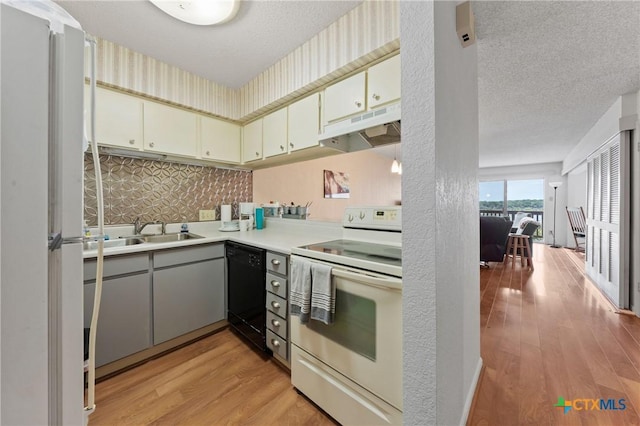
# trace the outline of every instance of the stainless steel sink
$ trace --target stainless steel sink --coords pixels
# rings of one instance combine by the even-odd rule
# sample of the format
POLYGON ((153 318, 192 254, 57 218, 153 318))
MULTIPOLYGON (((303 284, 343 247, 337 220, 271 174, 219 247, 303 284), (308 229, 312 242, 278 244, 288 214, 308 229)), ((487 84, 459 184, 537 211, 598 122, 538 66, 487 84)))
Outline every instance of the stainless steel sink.
POLYGON ((139 237, 145 242, 148 243, 161 243, 172 242, 203 238, 203 237, 195 234, 189 233, 169 233, 171 234, 159 235, 143 236, 139 237))
MULTIPOLYGON (((128 238, 121 238, 109 240, 104 241, 104 248, 119 247, 134 245, 146 242, 140 238, 136 237, 130 237, 128 238)), ((83 250, 96 250, 98 247, 98 241, 87 241, 83 243, 83 250)))

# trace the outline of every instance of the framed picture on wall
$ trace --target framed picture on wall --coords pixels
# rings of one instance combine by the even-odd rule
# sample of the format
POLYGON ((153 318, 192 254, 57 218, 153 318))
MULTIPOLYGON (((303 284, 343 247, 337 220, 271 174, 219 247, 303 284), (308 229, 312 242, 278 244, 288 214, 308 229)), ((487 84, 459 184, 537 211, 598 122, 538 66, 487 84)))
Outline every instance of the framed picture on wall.
POLYGON ((350 198, 349 179, 349 174, 342 172, 337 172, 328 170, 324 170, 324 198, 350 198))

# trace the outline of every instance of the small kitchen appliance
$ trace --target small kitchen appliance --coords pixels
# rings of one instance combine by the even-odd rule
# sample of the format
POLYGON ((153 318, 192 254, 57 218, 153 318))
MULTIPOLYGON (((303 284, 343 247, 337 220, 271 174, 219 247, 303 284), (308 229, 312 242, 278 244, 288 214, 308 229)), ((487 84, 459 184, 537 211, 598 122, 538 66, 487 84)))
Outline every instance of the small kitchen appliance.
POLYGON ((334 324, 328 325, 314 319, 302 325, 298 317, 292 317, 290 322, 291 342, 291 380, 293 385, 339 422, 343 424, 402 424, 402 287, 401 232, 401 206, 385 207, 350 207, 345 210, 343 218, 343 239, 312 244, 292 249, 292 262, 320 263, 331 267, 331 282, 336 291, 334 324))
POLYGON ((254 202, 239 202, 240 216, 239 220, 248 220, 250 221, 249 225, 249 229, 253 229, 255 224, 254 217, 254 202))

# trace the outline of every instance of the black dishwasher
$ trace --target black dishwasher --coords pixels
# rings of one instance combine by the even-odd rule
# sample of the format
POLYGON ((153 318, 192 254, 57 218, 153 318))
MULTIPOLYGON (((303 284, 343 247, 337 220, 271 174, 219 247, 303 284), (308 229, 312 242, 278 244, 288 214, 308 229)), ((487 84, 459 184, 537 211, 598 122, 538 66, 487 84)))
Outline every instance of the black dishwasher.
POLYGON ((226 242, 226 254, 228 281, 228 321, 232 327, 263 351, 267 351, 266 342, 266 287, 265 283, 266 263, 266 250, 231 242, 226 242))

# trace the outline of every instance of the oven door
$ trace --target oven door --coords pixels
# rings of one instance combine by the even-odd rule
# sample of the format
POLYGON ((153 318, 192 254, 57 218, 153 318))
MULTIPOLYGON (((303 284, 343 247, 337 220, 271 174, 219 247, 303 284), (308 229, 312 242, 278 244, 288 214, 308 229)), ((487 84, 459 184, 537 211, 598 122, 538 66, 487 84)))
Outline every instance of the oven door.
POLYGON ((291 317, 291 342, 367 390, 402 411, 402 282, 400 278, 373 273, 331 264, 332 268, 332 279, 336 289, 336 308, 334 324, 328 325, 311 319, 307 324, 300 324, 299 318, 291 317))

